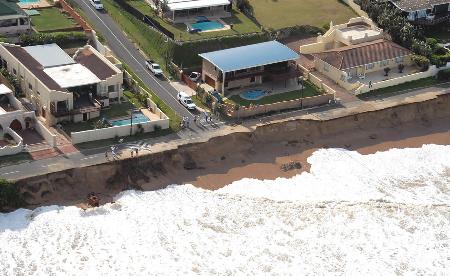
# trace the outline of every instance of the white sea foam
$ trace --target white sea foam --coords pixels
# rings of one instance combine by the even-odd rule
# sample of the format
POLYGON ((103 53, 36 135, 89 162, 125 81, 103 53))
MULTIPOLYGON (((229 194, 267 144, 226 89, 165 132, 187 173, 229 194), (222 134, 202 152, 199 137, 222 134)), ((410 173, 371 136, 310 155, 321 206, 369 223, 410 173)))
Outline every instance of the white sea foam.
POLYGON ((153 192, 128 191, 119 195, 116 202, 86 212, 76 208, 52 206, 29 210, 18 210, 9 214, 0 214, 0 275, 141 275, 183 275, 187 274, 214 275, 259 275, 263 274, 282 275, 324 274, 383 275, 403 274, 408 275, 445 275, 450 269, 450 146, 427 145, 419 149, 392 150, 364 156, 357 153, 338 149, 319 150, 308 160, 312 164, 311 173, 304 173, 293 178, 264 181, 244 179, 215 192, 199 189, 190 185, 176 186, 153 192))

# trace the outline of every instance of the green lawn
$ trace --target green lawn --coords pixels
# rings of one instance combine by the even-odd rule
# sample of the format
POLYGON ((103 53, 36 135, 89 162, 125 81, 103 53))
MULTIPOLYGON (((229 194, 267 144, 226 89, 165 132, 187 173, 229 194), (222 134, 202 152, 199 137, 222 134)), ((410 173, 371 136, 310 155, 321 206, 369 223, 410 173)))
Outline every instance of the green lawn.
POLYGON ((299 90, 292 91, 280 94, 270 95, 272 96, 266 96, 258 100, 247 100, 242 98, 238 95, 231 96, 228 100, 235 104, 239 104, 241 106, 259 105, 269 104, 279 102, 293 100, 301 98, 303 93, 303 97, 309 97, 314 96, 320 94, 316 89, 316 88, 306 82, 306 86, 303 92, 299 90))
POLYGON ((129 115, 130 110, 136 108, 132 103, 128 102, 123 102, 119 104, 114 104, 110 105, 110 107, 101 111, 101 116, 106 116, 104 117, 110 118, 123 117, 129 115))
POLYGON ((249 0, 249 1, 253 8, 254 15, 260 24, 267 28, 271 28, 276 29, 298 25, 309 25, 319 27, 321 27, 333 21, 334 24, 346 23, 349 18, 357 16, 350 7, 337 0, 249 0))
POLYGON ((31 16, 31 21, 33 26, 37 31, 42 32, 47 32, 59 30, 70 29, 77 27, 75 21, 71 19, 66 15, 60 12, 60 10, 56 8, 47 8, 45 9, 39 9, 40 15, 31 16))
POLYGON ((233 24, 233 30, 210 32, 194 34, 191 34, 186 31, 187 26, 184 24, 172 24, 167 20, 163 19, 155 14, 154 10, 143 0, 129 0, 128 3, 143 13, 150 16, 168 30, 174 33, 176 40, 184 41, 188 41, 201 39, 239 34, 259 32, 261 31, 256 24, 255 24, 243 14, 237 10, 233 10, 233 16, 229 18, 224 19, 225 22, 229 24, 233 24))
POLYGON ((362 99, 379 95, 385 94, 402 91, 406 91, 412 89, 426 87, 441 83, 442 82, 433 77, 427 77, 429 78, 425 78, 397 85, 371 91, 357 96, 362 99))

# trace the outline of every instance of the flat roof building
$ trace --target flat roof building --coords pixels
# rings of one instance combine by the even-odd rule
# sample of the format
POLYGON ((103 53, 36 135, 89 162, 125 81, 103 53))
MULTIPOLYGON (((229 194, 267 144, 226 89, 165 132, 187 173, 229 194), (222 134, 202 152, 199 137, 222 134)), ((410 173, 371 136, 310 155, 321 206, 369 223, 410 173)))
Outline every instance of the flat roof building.
POLYGON ((290 79, 298 76, 298 71, 295 65, 295 60, 299 58, 298 54, 286 46, 276 41, 270 41, 261 43, 205 53, 198 55, 203 59, 202 66, 202 80, 218 91, 224 93, 230 90, 276 80, 290 79))
POLYGON ((446 22, 448 22, 450 18, 450 0, 390 0, 391 3, 405 15, 410 22, 421 25, 434 25, 446 22))
POLYGON ((231 15, 231 0, 167 0, 167 10, 165 16, 175 22, 186 21, 194 17, 199 16, 227 17, 231 15))
POLYGON ((101 107, 109 106, 110 102, 120 101, 122 94, 123 73, 107 59, 99 53, 92 47, 88 45, 78 50, 73 58, 66 54, 57 44, 52 44, 23 47, 17 45, 2 43, 0 47, 0 64, 20 80, 22 89, 38 115, 42 116, 48 125, 53 125, 58 122, 65 121, 86 121, 99 116, 101 107))

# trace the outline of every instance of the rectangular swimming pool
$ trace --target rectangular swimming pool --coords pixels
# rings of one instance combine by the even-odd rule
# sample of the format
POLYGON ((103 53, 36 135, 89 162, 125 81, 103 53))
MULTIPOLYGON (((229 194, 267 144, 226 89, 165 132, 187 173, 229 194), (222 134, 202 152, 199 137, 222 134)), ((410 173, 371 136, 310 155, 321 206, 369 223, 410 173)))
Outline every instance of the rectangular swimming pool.
POLYGON ((40 2, 40 0, 20 0, 19 3, 20 4, 27 4, 40 2))
MULTIPOLYGON (((143 123, 150 122, 150 119, 140 112, 137 112, 133 113, 133 121, 132 119, 133 125, 143 123)), ((110 123, 114 126, 119 126, 130 125, 131 123, 131 118, 126 118, 128 119, 123 119, 110 121, 110 123)))
POLYGON ((204 22, 200 22, 191 24, 191 29, 197 29, 203 31, 215 30, 224 28, 224 25, 217 21, 208 21, 204 22))

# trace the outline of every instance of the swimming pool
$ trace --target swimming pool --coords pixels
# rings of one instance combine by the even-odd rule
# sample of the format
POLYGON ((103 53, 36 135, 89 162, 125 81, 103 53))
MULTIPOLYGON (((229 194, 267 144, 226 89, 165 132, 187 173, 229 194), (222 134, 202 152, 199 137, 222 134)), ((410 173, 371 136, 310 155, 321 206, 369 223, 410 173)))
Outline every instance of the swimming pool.
POLYGON ((217 21, 207 21, 205 22, 200 22, 191 24, 191 29, 196 29, 202 31, 206 31, 220 29, 224 28, 224 25, 217 21))
POLYGON ((257 100, 261 98, 265 95, 265 93, 264 91, 259 89, 255 89, 255 90, 246 91, 246 92, 240 94, 241 97, 248 100, 257 100))
MULTIPOLYGON (((145 116, 144 114, 140 112, 135 112, 137 113, 133 113, 133 125, 136 124, 150 122, 150 119, 145 116)), ((131 118, 126 118, 128 119, 124 119, 111 121, 109 122, 114 126, 119 126, 130 125, 131 123, 131 118)))
POLYGON ((40 2, 40 0, 20 0, 19 3, 19 4, 24 3, 22 4, 27 4, 40 2))

